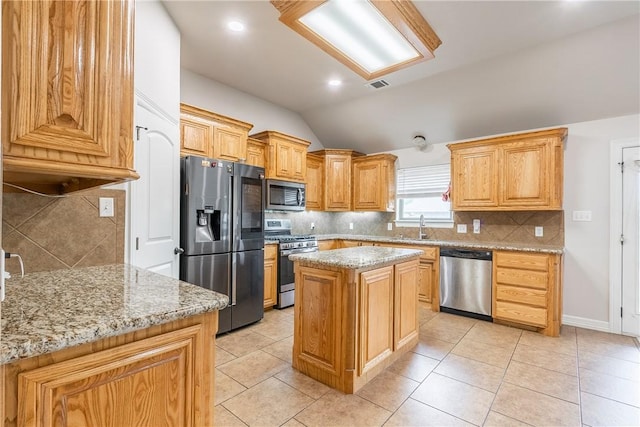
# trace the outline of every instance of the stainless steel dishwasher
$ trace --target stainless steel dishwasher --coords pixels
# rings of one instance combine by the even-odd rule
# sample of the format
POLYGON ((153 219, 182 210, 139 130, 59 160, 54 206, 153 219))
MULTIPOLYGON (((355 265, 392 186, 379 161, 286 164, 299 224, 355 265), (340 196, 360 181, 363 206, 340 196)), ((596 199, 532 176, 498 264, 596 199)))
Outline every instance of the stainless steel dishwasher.
POLYGON ((492 251, 469 250, 457 248, 443 247, 440 251, 440 305, 441 311, 464 315, 485 320, 491 320, 492 264, 492 251))

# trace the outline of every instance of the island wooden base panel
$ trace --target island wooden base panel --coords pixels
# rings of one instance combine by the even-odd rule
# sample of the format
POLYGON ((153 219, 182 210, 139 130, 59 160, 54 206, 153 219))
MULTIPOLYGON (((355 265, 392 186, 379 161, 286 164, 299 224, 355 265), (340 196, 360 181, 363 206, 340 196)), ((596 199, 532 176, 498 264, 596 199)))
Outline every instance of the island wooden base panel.
POLYGON ((214 390, 215 337, 218 327, 218 313, 215 311, 101 340, 0 366, 2 375, 4 398, 0 406, 0 415, 5 427, 87 425, 113 426, 134 425, 167 425, 196 426, 213 425, 214 390))
POLYGON ((375 377, 396 361, 406 353, 412 350, 418 344, 418 335, 416 334, 403 348, 391 353, 377 364, 358 377, 356 369, 346 369, 339 374, 341 375, 335 375, 320 368, 312 363, 306 362, 303 358, 299 358, 294 357, 292 365, 295 369, 308 376, 328 386, 348 394, 355 393, 375 377))

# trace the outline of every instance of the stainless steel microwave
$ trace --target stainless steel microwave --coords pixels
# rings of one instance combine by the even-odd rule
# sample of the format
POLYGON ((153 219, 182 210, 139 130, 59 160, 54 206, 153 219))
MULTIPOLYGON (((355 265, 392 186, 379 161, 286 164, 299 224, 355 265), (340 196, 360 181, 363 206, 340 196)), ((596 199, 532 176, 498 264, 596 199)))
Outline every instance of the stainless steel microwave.
POLYGON ((267 188, 266 195, 266 210, 272 210, 301 211, 305 211, 305 184, 278 180, 267 180, 266 183, 267 188))

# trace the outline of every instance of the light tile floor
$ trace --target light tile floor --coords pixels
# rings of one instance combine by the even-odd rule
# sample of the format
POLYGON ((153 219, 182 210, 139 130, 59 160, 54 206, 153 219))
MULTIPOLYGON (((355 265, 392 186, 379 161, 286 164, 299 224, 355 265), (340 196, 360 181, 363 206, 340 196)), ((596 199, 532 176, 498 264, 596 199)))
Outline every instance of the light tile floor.
POLYGON ((261 322, 217 338, 216 372, 215 423, 220 426, 452 426, 464 425, 505 426, 535 425, 544 426, 640 426, 640 352, 637 339, 565 326, 559 338, 550 338, 531 332, 444 313, 434 313, 424 306, 420 306, 420 342, 416 347, 354 395, 344 395, 290 368, 293 339, 293 308, 268 311, 261 322))

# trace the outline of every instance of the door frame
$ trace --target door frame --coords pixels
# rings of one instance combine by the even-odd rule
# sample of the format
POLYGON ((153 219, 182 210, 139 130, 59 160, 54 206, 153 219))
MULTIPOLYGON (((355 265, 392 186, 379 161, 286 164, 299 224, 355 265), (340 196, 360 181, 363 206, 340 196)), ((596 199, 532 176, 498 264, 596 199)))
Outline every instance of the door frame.
POLYGON ((622 271, 621 267, 622 261, 622 248, 619 237, 621 233, 622 225, 622 219, 620 207, 622 203, 622 176, 618 164, 621 158, 621 153, 623 148, 629 148, 640 145, 640 138, 627 138, 621 139, 611 140, 610 145, 610 223, 609 278, 609 332, 618 334, 622 334, 622 319, 620 315, 620 307, 622 307, 622 271))

